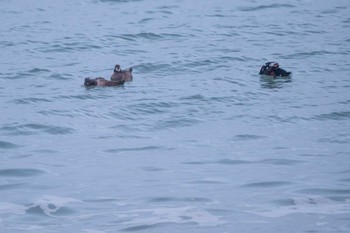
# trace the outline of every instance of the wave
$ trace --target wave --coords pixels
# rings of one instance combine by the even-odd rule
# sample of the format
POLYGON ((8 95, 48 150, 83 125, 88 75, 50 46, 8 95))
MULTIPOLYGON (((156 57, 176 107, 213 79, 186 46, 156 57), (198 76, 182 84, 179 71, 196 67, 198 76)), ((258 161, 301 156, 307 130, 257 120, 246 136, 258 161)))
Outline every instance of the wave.
POLYGON ((141 32, 143 33, 129 34, 125 34, 115 35, 111 37, 116 38, 122 39, 128 41, 136 41, 142 39, 144 39, 154 41, 160 40, 162 41, 170 39, 172 40, 175 39, 182 38, 182 35, 173 33, 158 33, 160 34, 149 32, 141 32))
POLYGON ((287 4, 272 4, 268 5, 263 5, 251 7, 239 7, 237 8, 241 11, 254 11, 267 10, 271 9, 286 8, 293 8, 297 7, 295 5, 287 4))
POLYGON ((339 111, 335 112, 329 113, 317 115, 311 118, 314 120, 324 121, 331 120, 338 120, 336 121, 346 120, 350 119, 350 111, 339 111))
POLYGON ((0 141, 0 149, 11 149, 20 147, 21 146, 10 142, 4 141, 0 141))
POLYGON ((24 177, 37 176, 42 174, 45 173, 44 171, 36 169, 26 168, 11 168, 7 169, 0 169, 0 177, 24 177))
POLYGON ((44 133, 55 135, 71 134, 75 131, 74 130, 73 128, 57 126, 53 125, 48 125, 33 123, 29 124, 17 124, 5 126, 0 128, 0 131, 3 131, 5 134, 10 135, 34 135, 44 133))

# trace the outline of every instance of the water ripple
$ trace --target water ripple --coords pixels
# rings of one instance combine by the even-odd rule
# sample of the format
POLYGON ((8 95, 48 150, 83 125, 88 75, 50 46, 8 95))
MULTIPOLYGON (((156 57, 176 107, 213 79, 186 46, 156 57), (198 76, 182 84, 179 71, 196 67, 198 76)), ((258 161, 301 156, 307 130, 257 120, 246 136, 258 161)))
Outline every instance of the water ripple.
POLYGON ((241 187, 254 188, 274 188, 289 185, 293 184, 291 182, 281 181, 266 181, 262 182, 255 182, 246 184, 241 187))
POLYGON ((313 117, 313 119, 321 121, 332 120, 346 120, 350 119, 350 111, 338 111, 340 112, 335 112, 324 114, 317 115, 313 117))
POLYGON ((9 135, 31 135, 43 133, 46 133, 54 135, 65 134, 70 134, 75 131, 74 130, 74 129, 66 127, 64 127, 49 125, 37 124, 34 123, 30 124, 20 124, 5 126, 0 128, 0 131, 4 131, 9 135))
POLYGON ((10 142, 4 141, 0 141, 0 149, 11 149, 20 147, 21 146, 10 142))
POLYGON ((23 104, 25 105, 33 103, 48 103, 53 101, 46 98, 29 97, 27 98, 14 99, 12 102, 16 104, 23 104))
POLYGON ((5 177, 27 177, 40 175, 46 172, 37 169, 25 168, 14 168, 12 169, 0 169, 0 176, 5 177))
POLYGON ((241 11, 252 11, 267 10, 271 10, 279 8, 292 8, 296 7, 295 5, 287 4, 272 4, 268 5, 262 5, 254 7, 239 7, 238 9, 241 11))

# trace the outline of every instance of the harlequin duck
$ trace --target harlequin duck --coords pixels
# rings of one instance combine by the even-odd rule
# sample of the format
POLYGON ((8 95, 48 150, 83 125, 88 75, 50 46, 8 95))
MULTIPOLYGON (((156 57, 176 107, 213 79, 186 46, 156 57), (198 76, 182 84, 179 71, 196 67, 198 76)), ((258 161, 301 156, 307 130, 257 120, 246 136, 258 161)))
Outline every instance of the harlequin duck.
POLYGON ((124 80, 112 81, 107 80, 101 77, 96 77, 98 78, 85 78, 84 85, 87 86, 118 86, 123 85, 125 81, 124 80))
POLYGON ((276 77, 281 76, 286 77, 291 76, 291 72, 288 72, 281 68, 279 68, 279 64, 276 62, 266 62, 261 68, 259 74, 262 75, 266 75, 276 77))
POLYGON ((133 68, 131 67, 128 69, 122 70, 119 64, 115 65, 114 71, 111 77, 111 81, 118 81, 122 80, 126 82, 132 81, 133 77, 132 74, 133 68))

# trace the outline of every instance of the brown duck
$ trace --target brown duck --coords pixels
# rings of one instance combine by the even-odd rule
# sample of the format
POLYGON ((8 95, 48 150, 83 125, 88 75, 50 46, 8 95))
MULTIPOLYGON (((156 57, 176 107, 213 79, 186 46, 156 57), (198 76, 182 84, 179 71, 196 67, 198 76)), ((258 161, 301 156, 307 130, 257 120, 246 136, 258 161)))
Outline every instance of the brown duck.
POLYGON ((133 68, 131 67, 128 69, 122 70, 119 64, 115 65, 114 71, 111 77, 111 81, 118 81, 122 80, 126 82, 132 81, 133 77, 132 74, 133 68))
POLYGON ((92 78, 85 78, 84 85, 87 86, 117 86, 122 85, 126 82, 132 81, 133 78, 132 73, 133 69, 131 66, 129 69, 121 70, 121 68, 119 64, 116 64, 110 81, 102 77, 92 78))

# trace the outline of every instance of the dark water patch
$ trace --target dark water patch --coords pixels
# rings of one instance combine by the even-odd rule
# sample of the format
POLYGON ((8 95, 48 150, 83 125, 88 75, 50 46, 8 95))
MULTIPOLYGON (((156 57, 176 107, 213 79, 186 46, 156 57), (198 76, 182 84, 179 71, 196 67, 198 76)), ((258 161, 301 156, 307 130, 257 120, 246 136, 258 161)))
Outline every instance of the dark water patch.
POLYGON ((36 169, 22 168, 14 168, 12 169, 0 169, 0 177, 26 177, 37 176, 45 173, 44 171, 36 169))
POLYGON ((181 164, 195 165, 199 165, 212 164, 212 162, 206 161, 192 161, 188 162, 184 162, 181 164))
POLYGON ((0 48, 3 48, 15 46, 15 43, 8 41, 0 41, 0 48))
POLYGON ((174 116, 169 119, 162 120, 158 121, 158 123, 151 128, 154 130, 161 130, 174 128, 185 127, 190 127, 194 125, 203 122, 199 119, 191 118, 183 118, 183 116, 174 116))
POLYGON ((34 124, 26 124, 7 126, 0 128, 0 131, 5 131, 9 135, 32 135, 36 134, 45 133, 53 135, 67 134, 71 134, 74 130, 75 129, 64 127, 48 125, 38 124, 32 123, 34 124))
POLYGON ((48 203, 47 205, 43 206, 39 205, 35 205, 28 208, 26 212, 28 214, 32 215, 36 215, 42 217, 46 216, 49 217, 55 216, 56 217, 62 217, 71 215, 75 213, 76 213, 76 211, 70 208, 62 206, 56 206, 56 205, 52 203, 48 203))
POLYGON ((308 34, 327 34, 327 31, 321 30, 306 30, 304 31, 303 32, 303 33, 308 34))
MULTIPOLYGON (((12 149, 20 147, 21 146, 10 142, 4 141, 0 141, 0 149, 12 149)), ((1 127, 0 130, 1 132, 1 127)))
MULTIPOLYGON (((349 170, 345 170, 337 172, 339 174, 349 174, 350 176, 350 168, 349 170)), ((347 153, 343 155, 348 155, 348 153, 347 153)))
POLYGON ((109 153, 113 153, 128 152, 142 151, 157 150, 163 149, 162 147, 156 146, 144 146, 146 147, 141 147, 125 148, 121 148, 105 150, 104 151, 109 153))
POLYGON ((134 226, 121 229, 121 231, 127 231, 125 232, 134 231, 140 231, 151 230, 149 229, 154 228, 159 224, 144 224, 142 225, 134 226))
POLYGON ((223 160, 213 161, 195 161, 185 162, 182 164, 197 165, 215 164, 228 165, 235 165, 254 164, 264 164, 283 165, 293 165, 298 164, 303 162, 298 160, 282 159, 268 159, 256 161, 241 160, 227 159, 221 159, 223 160))
POLYGON ((292 184, 291 182, 279 181, 271 181, 267 182, 256 182, 250 183, 243 185, 242 186, 242 187, 253 188, 275 188, 284 186, 292 184))
POLYGON ((8 184, 4 184, 0 185, 0 191, 12 190, 15 189, 20 188, 26 185, 24 184, 26 183, 12 183, 8 184))
POLYGON ((308 188, 306 189, 301 189, 297 192, 304 194, 310 194, 323 196, 324 195, 345 195, 349 196, 350 194, 350 189, 338 189, 320 188, 308 188))
POLYGON ((350 119, 350 111, 341 111, 337 112, 332 112, 332 113, 316 115, 317 116, 312 117, 312 119, 321 121, 334 120, 346 120, 350 119))
POLYGON ((27 214, 34 215, 39 215, 41 217, 46 217, 44 216, 48 217, 40 206, 36 205, 34 206, 28 207, 28 209, 26 211, 27 214))
POLYGON ((331 136, 323 137, 317 140, 320 142, 323 143, 331 143, 346 144, 350 144, 350 135, 346 134, 340 134, 336 135, 332 137, 331 136))
POLYGON ((203 165, 214 164, 231 165, 241 165, 254 163, 254 162, 243 160, 224 159, 223 159, 222 160, 212 161, 197 161, 183 162, 183 164, 194 165, 203 165))
POLYGON ((50 100, 45 98, 29 97, 28 98, 24 98, 12 100, 11 102, 15 103, 16 104, 26 104, 24 105, 35 103, 48 103, 53 101, 50 100))
POLYGON ((333 15, 339 12, 337 9, 328 9, 323 11, 322 10, 321 14, 332 14, 333 15))
POLYGON ((348 203, 349 201, 349 197, 345 195, 343 196, 327 196, 328 199, 332 201, 335 201, 339 203, 341 202, 344 203, 348 203))
POLYGON ((146 167, 142 167, 142 170, 149 172, 155 172, 164 171, 164 169, 156 167, 148 166, 146 167))
POLYGON ((304 154, 300 154, 300 156, 309 157, 328 157, 331 155, 323 154, 317 154, 303 153, 304 154))
POLYGON ((32 73, 41 73, 52 72, 50 70, 46 69, 36 68, 34 68, 30 70, 27 72, 32 73))
POLYGON ((135 42, 139 40, 146 40, 154 42, 157 41, 163 41, 169 39, 181 38, 183 36, 179 34, 169 33, 160 33, 160 34, 148 32, 142 32, 144 33, 130 34, 122 34, 113 36, 113 37, 121 39, 128 41, 132 41, 135 42))
POLYGON ((278 206, 291 206, 295 205, 295 201, 292 199, 280 199, 272 201, 272 203, 276 204, 278 206))
POLYGON ((340 181, 345 182, 350 182, 350 178, 343 178, 345 179, 340 179, 340 181))
POLYGON ((252 7, 238 7, 238 10, 243 11, 253 11, 268 10, 272 10, 280 8, 293 8, 296 6, 289 4, 271 4, 269 5, 263 5, 252 7))
POLYGON ((263 139, 267 137, 265 136, 256 135, 246 134, 239 134, 241 135, 237 135, 231 140, 236 141, 241 141, 254 140, 263 139))
POLYGON ((226 159, 221 159, 223 160, 219 160, 215 162, 216 164, 231 165, 235 165, 250 164, 254 162, 244 160, 240 160, 226 159))
POLYGON ((201 203, 211 203, 212 201, 212 200, 207 198, 193 197, 182 198, 168 197, 158 197, 150 199, 150 202, 164 202, 168 203, 181 202, 188 202, 192 203, 196 202, 201 203))
POLYGON ((266 160, 261 160, 256 163, 260 163, 267 164, 280 165, 293 165, 298 164, 303 162, 299 160, 282 159, 264 159, 266 160))
POLYGON ((205 180, 197 180, 199 181, 195 181, 187 182, 187 183, 191 184, 195 184, 210 185, 222 184, 224 183, 219 181, 205 180))
POLYGON ((142 19, 138 22, 141 24, 156 20, 158 19, 154 18, 145 18, 143 19, 142 19))
POLYGON ((193 103, 193 101, 207 102, 207 98, 200 94, 196 94, 194 95, 187 96, 183 97, 180 97, 180 101, 181 100, 189 101, 188 104, 193 103))
POLYGON ((27 72, 20 71, 15 74, 11 73, 12 74, 7 74, 2 77, 2 79, 8 80, 12 80, 25 79, 33 76, 33 74, 28 72, 27 72))

